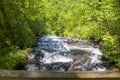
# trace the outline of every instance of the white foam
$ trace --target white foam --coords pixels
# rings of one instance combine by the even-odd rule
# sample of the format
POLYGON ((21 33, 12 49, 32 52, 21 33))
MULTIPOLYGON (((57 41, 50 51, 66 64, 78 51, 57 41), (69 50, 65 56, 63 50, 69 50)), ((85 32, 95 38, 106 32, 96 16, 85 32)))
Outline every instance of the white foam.
POLYGON ((90 47, 84 47, 86 48, 81 48, 79 49, 90 51, 95 54, 102 55, 103 55, 98 48, 90 47))
POLYGON ((98 68, 93 68, 93 71, 105 71, 106 70, 105 66, 104 68, 102 68, 96 67, 98 68))
POLYGON ((42 62, 46 63, 50 63, 61 62, 69 62, 73 61, 73 59, 68 57, 63 56, 56 53, 49 53, 43 50, 40 51, 45 54, 44 59, 43 57, 42 62))
MULTIPOLYGON (((88 51, 90 52, 90 56, 88 56, 92 59, 88 62, 87 62, 84 64, 77 66, 75 67, 77 68, 81 68, 83 67, 83 69, 87 69, 85 68, 84 67, 88 67, 90 62, 90 65, 95 64, 100 64, 98 63, 102 64, 101 60, 99 60, 99 56, 102 56, 103 55, 101 51, 97 48, 93 48, 95 47, 89 45, 89 46, 84 45, 87 47, 85 47, 77 46, 71 45, 67 43, 67 38, 63 38, 55 36, 47 35, 44 36, 39 38, 40 40, 41 41, 37 44, 41 46, 37 47, 42 50, 39 50, 44 54, 44 58, 40 61, 46 64, 49 63, 62 62, 64 63, 69 62, 73 62, 73 59, 72 58, 68 56, 60 55, 59 52, 67 51, 76 49, 88 51), (54 51, 52 52, 46 51, 50 49, 54 51)), ((104 67, 95 66, 97 67, 93 68, 94 71, 103 71, 107 69, 104 67)), ((31 58, 32 60, 35 56, 35 54, 31 54, 31 58)))
POLYGON ((70 62, 74 60, 70 58, 68 58, 60 55, 56 55, 54 56, 50 56, 52 57, 47 56, 43 58, 42 62, 47 63, 51 63, 60 62, 64 62, 62 63, 66 62, 70 62))

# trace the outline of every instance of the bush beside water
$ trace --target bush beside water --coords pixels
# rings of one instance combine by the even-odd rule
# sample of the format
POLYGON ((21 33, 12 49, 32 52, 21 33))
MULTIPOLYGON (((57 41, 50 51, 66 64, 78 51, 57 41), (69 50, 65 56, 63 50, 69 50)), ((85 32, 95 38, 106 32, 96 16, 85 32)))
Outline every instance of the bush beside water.
POLYGON ((20 0, 16 0, 12 1, 8 0, 1 0, 0 5, 0 69, 14 69, 19 68, 17 67, 25 64, 26 56, 25 52, 26 53, 27 52, 26 48, 32 48, 36 41, 36 36, 40 36, 46 34, 56 35, 57 36, 72 37, 85 40, 92 40, 98 43, 103 42, 101 46, 102 51, 112 64, 113 62, 115 66, 116 66, 120 68, 120 26, 120 13, 119 15, 120 9, 120 1, 118 0, 23 0, 25 1, 20 0), (17 49, 15 48, 18 47, 17 49))

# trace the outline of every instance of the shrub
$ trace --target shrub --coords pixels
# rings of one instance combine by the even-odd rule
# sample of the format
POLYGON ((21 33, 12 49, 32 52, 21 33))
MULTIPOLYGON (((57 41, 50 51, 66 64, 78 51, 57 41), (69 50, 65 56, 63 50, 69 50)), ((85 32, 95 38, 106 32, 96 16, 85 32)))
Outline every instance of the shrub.
POLYGON ((28 49, 24 50, 17 50, 17 52, 12 51, 7 54, 4 56, 0 56, 0 69, 4 69, 9 70, 16 69, 22 65, 24 65, 26 62, 26 56, 27 58, 26 53, 30 50, 28 49))
POLYGON ((103 54, 104 52, 107 58, 108 58, 110 62, 114 63, 116 66, 120 67, 120 53, 119 46, 120 48, 118 40, 116 36, 111 36, 111 35, 107 33, 107 34, 103 36, 104 44, 103 45, 103 49, 102 47, 103 54))

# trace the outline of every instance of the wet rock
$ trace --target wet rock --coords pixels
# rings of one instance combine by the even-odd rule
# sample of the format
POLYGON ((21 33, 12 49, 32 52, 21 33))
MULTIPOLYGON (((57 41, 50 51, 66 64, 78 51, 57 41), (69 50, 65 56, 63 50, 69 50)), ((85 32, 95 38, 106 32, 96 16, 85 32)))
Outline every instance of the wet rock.
POLYGON ((91 41, 84 40, 80 40, 72 38, 56 37, 57 36, 45 35, 41 37, 38 37, 38 41, 36 45, 36 47, 34 47, 32 53, 29 55, 31 56, 26 67, 27 70, 31 70, 50 71, 60 72, 65 71, 88 71, 92 70, 97 71, 101 70, 100 71, 106 70, 106 67, 108 64, 103 63, 102 58, 103 54, 100 52, 99 48, 94 46, 95 44, 91 41))

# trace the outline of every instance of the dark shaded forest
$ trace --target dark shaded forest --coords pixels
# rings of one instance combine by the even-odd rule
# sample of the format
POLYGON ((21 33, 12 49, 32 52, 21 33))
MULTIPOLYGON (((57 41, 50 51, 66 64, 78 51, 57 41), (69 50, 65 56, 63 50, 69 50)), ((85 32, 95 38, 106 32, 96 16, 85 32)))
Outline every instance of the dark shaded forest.
POLYGON ((120 1, 118 0, 1 0, 0 5, 0 69, 16 69, 20 66, 25 64, 27 59, 27 52, 31 51, 31 49, 34 45, 36 41, 36 36, 39 36, 47 34, 66 37, 72 37, 85 40, 92 40, 96 42, 96 43, 103 42, 102 47, 102 51, 107 59, 116 66, 120 68, 120 12, 120 1))

